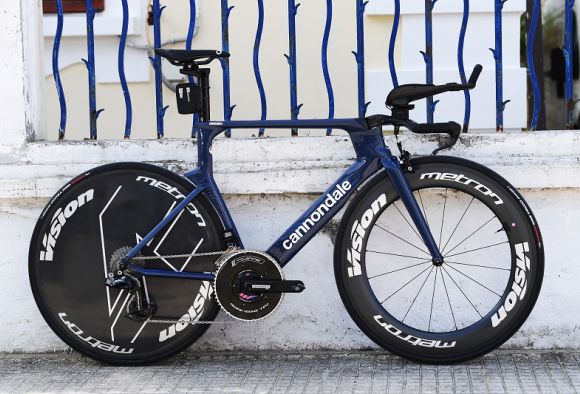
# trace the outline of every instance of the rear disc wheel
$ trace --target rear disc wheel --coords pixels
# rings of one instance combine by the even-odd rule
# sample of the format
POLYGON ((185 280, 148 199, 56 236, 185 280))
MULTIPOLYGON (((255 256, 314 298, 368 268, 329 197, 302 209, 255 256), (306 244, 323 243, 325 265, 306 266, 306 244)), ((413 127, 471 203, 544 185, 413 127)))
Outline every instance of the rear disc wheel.
MULTIPOLYGON (((94 169, 76 178, 63 187, 49 203, 39 219, 32 238, 29 255, 29 275, 35 300, 44 318, 56 334, 72 348, 94 359, 115 364, 142 364, 168 357, 191 345, 207 330, 208 324, 152 323, 150 319, 213 321, 219 310, 211 283, 207 282, 149 277, 142 279, 145 295, 155 311, 153 318, 140 321, 129 316, 134 310, 133 292, 104 286, 114 254, 136 244, 194 188, 193 184, 178 175, 155 166, 130 163, 120 163, 94 169)), ((161 256, 210 252, 224 250, 223 231, 212 205, 201 195, 179 213, 142 251, 143 256, 161 256)), ((216 256, 203 257, 145 260, 145 267, 179 271, 214 272, 216 256)))

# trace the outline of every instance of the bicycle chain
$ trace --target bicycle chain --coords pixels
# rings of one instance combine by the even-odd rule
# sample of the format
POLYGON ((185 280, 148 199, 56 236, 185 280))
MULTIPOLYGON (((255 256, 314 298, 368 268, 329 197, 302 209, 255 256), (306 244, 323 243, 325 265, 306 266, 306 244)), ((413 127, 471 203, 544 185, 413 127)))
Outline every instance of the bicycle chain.
MULTIPOLYGON (((185 320, 154 319, 148 319, 147 323, 164 324, 189 324, 193 325, 198 324, 233 324, 239 322, 251 323, 256 321, 248 320, 233 319, 229 321, 221 321, 213 320, 215 321, 185 320)), ((183 258, 212 256, 219 255, 223 256, 238 249, 229 249, 223 251, 199 253, 195 254, 180 254, 157 256, 136 256, 131 260, 153 260, 162 258, 166 259, 183 258)))
POLYGON ((233 250, 223 250, 225 251, 209 252, 193 254, 176 254, 172 255, 154 256, 136 256, 131 259, 133 260, 152 260, 164 258, 167 259, 181 258, 198 257, 202 257, 216 255, 224 255, 231 252, 233 250))

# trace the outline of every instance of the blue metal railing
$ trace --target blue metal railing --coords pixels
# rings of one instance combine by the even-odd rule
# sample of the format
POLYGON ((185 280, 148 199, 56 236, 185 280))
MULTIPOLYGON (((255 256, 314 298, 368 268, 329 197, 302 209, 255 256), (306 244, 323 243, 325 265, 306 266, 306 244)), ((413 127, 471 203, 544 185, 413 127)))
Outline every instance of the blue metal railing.
POLYGON ((364 15, 365 9, 369 1, 361 0, 356 0, 356 11, 357 41, 357 50, 352 52, 354 54, 357 65, 358 87, 358 114, 359 118, 364 117, 370 102, 366 102, 365 91, 365 54, 364 31, 364 15))
POLYGON ((565 30, 563 51, 565 60, 566 71, 565 82, 566 117, 566 125, 568 129, 574 129, 575 125, 574 116, 574 110, 576 102, 574 98, 573 85, 573 61, 574 57, 573 50, 573 11, 575 0, 565 0, 565 30))
MULTIPOLYGON (((464 58, 464 46, 469 18, 469 0, 463 0, 464 7, 459 39, 458 42, 458 56, 457 60, 460 77, 462 84, 467 84, 467 79, 465 71, 464 58)), ((464 90, 465 104, 465 108, 463 126, 462 130, 464 133, 468 132, 471 112, 471 95, 469 90, 464 90)))
POLYGON ((95 42, 94 33, 94 20, 96 12, 93 7, 93 0, 85 0, 86 12, 87 38, 87 52, 88 54, 87 59, 82 59, 86 66, 88 71, 89 101, 90 133, 90 139, 97 139, 97 120, 103 109, 97 110, 96 101, 95 53, 94 46, 95 42))
MULTIPOLYGON (((235 105, 231 105, 230 92, 231 89, 230 84, 230 73, 229 58, 222 58, 220 60, 222 68, 223 88, 223 98, 224 120, 228 121, 231 120, 235 105)), ((229 18, 234 7, 229 5, 228 0, 221 0, 221 8, 222 12, 221 17, 222 41, 222 52, 229 52, 229 18)), ((225 133, 226 137, 231 137, 231 130, 226 130, 225 133)))
MULTIPOLYGON (((327 16, 323 35, 321 60, 324 80, 327 91, 328 99, 328 119, 334 119, 334 93, 330 74, 328 64, 328 48, 330 33, 332 25, 333 10, 332 5, 332 0, 326 0, 327 6, 327 16)), ((331 135, 333 129, 327 129, 327 135, 331 135)))
MULTIPOLYGON (((267 103, 265 91, 260 71, 259 62, 259 54, 264 23, 264 7, 263 0, 257 0, 258 8, 258 20, 253 52, 253 65, 255 78, 260 98, 261 110, 260 120, 267 120, 267 103)), ((265 129, 259 129, 259 136, 261 137, 264 135, 265 129)))
POLYGON ((529 128, 536 131, 540 114, 540 107, 541 93, 540 86, 535 67, 534 60, 534 45, 538 24, 538 20, 540 16, 540 6, 541 8, 540 0, 533 0, 533 6, 530 24, 530 29, 528 33, 527 46, 527 57, 528 71, 533 92, 533 110, 529 128))
POLYGON ((504 111, 509 100, 505 101, 503 99, 503 37, 502 14, 504 3, 509 0, 495 0, 495 48, 490 48, 494 58, 495 62, 496 90, 496 131, 503 131, 504 125, 504 111))
MULTIPOLYGON (((193 42, 193 38, 195 31, 197 15, 197 7, 196 0, 189 0, 190 10, 190 16, 189 23, 188 32, 186 40, 186 49, 191 51, 193 42)), ((197 136, 197 129, 196 125, 199 121, 199 114, 194 114, 193 117, 192 132, 191 137, 196 138, 197 136)), ((189 76, 188 81, 193 84, 195 82, 193 76, 189 76)))
MULTIPOLYGON (((289 44, 289 53, 285 55, 289 65, 289 70, 290 74, 289 78, 290 82, 290 111, 291 119, 294 120, 298 119, 298 118, 302 104, 298 104, 297 81, 297 55, 296 32, 296 17, 300 4, 296 4, 295 0, 288 0, 288 16, 289 26, 288 30, 289 44)), ((296 129, 291 129, 291 136, 298 136, 298 130, 296 129)))
POLYGON ((67 108, 65 95, 60 76, 59 60, 60 46, 64 22, 64 18, 62 0, 57 0, 57 25, 52 55, 52 65, 53 75, 59 100, 60 108, 60 121, 58 133, 58 139, 60 140, 64 139, 67 119, 67 108))
POLYGON ((389 44, 388 54, 389 68, 392 80, 393 86, 398 88, 399 84, 396 70, 395 61, 395 50, 396 40, 398 32, 400 20, 400 0, 394 0, 394 8, 395 6, 394 15, 394 19, 389 44))
MULTIPOLYGON (((526 51, 531 89, 530 95, 533 106, 529 118, 529 129, 534 130, 538 127, 542 99, 538 74, 534 62, 534 44, 539 23, 541 4, 540 0, 533 0, 533 6, 529 13, 529 30, 527 34, 526 51)), ((365 83, 365 10, 369 0, 355 0, 354 4, 356 27, 356 50, 352 52, 356 62, 357 104, 356 111, 359 117, 365 117, 369 104, 366 100, 365 83)), ((95 11, 91 0, 85 0, 86 5, 87 45, 87 57, 83 60, 88 70, 90 139, 97 139, 97 121, 102 109, 97 109, 96 90, 95 41, 94 23, 95 11)), ((302 105, 298 100, 297 55, 297 21, 300 4, 293 0, 287 0, 288 22, 288 53, 284 55, 289 65, 290 119, 298 119, 302 105)), ((502 10, 507 0, 478 0, 494 2, 495 12, 495 47, 491 49, 495 63, 496 107, 496 125, 498 132, 504 129, 504 111, 509 100, 504 100, 503 94, 504 76, 503 72, 502 23, 502 10)), ((565 96, 568 128, 574 127, 574 110, 575 104, 573 84, 573 9, 575 0, 565 0, 565 32, 563 48, 566 64, 565 96)), ((64 138, 67 125, 67 103, 59 68, 59 60, 63 29, 66 22, 63 12, 63 0, 56 0, 57 8, 55 37, 52 52, 52 70, 60 105, 59 140, 64 138)), ((130 92, 126 77, 125 58, 130 12, 127 0, 121 0, 123 15, 118 48, 118 73, 125 104, 125 115, 124 138, 131 138, 133 112, 130 92)), ((321 42, 321 65, 328 103, 327 118, 335 118, 335 94, 329 64, 329 47, 334 26, 333 7, 338 3, 333 0, 318 0, 326 4, 326 15, 321 42)), ((253 65, 256 86, 260 100, 260 118, 266 120, 268 113, 267 92, 260 69, 260 49, 267 15, 263 0, 256 0, 255 4, 246 1, 243 6, 256 6, 258 16, 254 38, 253 65)), ((425 0, 425 50, 421 51, 425 64, 426 83, 434 83, 433 34, 433 13, 437 0, 425 0)), ((163 74, 161 58, 154 53, 150 58, 155 77, 156 130, 158 139, 164 137, 164 117, 168 107, 163 105, 163 74)), ((401 0, 386 0, 394 5, 393 24, 388 41, 388 71, 394 87, 399 86, 395 56, 395 49, 401 18, 401 0)), ((465 39, 469 26, 470 0, 463 0, 463 10, 460 30, 457 39, 457 69, 462 82, 466 82, 466 66, 464 60, 465 39)), ((231 104, 231 76, 229 59, 221 59, 223 86, 223 119, 231 120, 235 106, 231 104)), ((222 51, 230 51, 229 31, 230 17, 233 9, 228 0, 220 0, 222 51)), ((161 16, 164 9, 159 0, 152 0, 151 12, 155 47, 161 47, 161 16)), ((196 26, 197 0, 183 0, 189 2, 190 19, 184 46, 191 50, 196 26)), ((471 114, 471 96, 467 90, 464 94, 465 107, 463 131, 468 132, 471 114)), ((433 122, 437 101, 427 98, 427 121, 433 122)), ((192 137, 196 136, 198 116, 192 118, 192 137)), ((189 77, 190 83, 196 83, 196 78, 189 77)), ((263 137, 265 130, 261 129, 258 135, 263 137)), ((297 130, 292 130, 293 137, 298 134, 297 130)), ((231 132, 227 129, 226 136, 231 136, 231 132)))
MULTIPOLYGON (((154 69, 155 75, 156 110, 157 137, 161 139, 164 135, 164 117, 168 106, 164 106, 163 102, 162 79, 162 63, 161 58, 158 54, 154 53, 150 59, 154 69)), ((154 47, 157 48, 161 47, 161 16, 163 11, 166 7, 160 5, 160 0, 153 0, 152 11, 154 26, 154 47)))
MULTIPOLYGON (((420 52, 423 56, 426 67, 426 84, 433 84, 434 79, 433 76, 433 49, 432 16, 433 8, 438 0, 425 0, 425 51, 420 52)), ((428 97, 426 106, 427 114, 427 123, 433 123, 435 107, 440 100, 434 101, 432 97, 428 97)))
POLYGON ((122 28, 119 45, 118 56, 118 70, 120 82, 124 97, 126 109, 126 118, 124 136, 125 139, 129 139, 131 134, 132 116, 132 106, 130 94, 125 73, 125 62, 124 64, 126 42, 127 38, 129 15, 129 9, 127 0, 122 0, 123 16, 122 28))

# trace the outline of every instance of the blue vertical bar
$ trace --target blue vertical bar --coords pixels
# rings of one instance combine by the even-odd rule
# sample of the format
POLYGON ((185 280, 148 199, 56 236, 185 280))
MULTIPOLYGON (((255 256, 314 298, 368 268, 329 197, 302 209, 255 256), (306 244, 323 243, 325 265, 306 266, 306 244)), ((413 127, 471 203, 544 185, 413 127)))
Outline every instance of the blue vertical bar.
MULTIPOLYGON (((261 42, 261 38, 263 33, 264 17, 264 9, 263 0, 257 0, 258 10, 258 20, 253 52, 253 66, 257 87, 259 92, 261 107, 261 120, 266 120, 267 116, 267 104, 265 92, 259 66, 259 54, 261 42)), ((265 129, 260 127, 259 132, 260 137, 264 136, 265 129)))
POLYGON ((94 25, 95 11, 93 5, 93 0, 85 0, 86 10, 87 36, 87 59, 82 59, 88 70, 89 100, 90 133, 90 139, 97 139, 97 119, 102 110, 96 110, 96 89, 95 66, 94 35, 94 25))
POLYGON ((60 120, 58 136, 58 140, 63 140, 65 134, 67 118, 67 108, 65 95, 60 75, 59 64, 59 59, 60 43, 61 43, 64 20, 62 0, 56 0, 57 10, 57 24, 52 54, 52 64, 53 74, 60 105, 60 120))
POLYGON ((534 0, 530 26, 530 31, 528 32, 527 43, 527 57, 528 71, 532 87, 533 95, 533 103, 534 101, 532 117, 530 124, 530 130, 536 130, 540 113, 540 109, 541 93, 539 83, 536 72, 533 58, 535 35, 537 30, 539 15, 541 7, 540 0, 534 0))
MULTIPOLYGON (((426 66, 426 84, 433 84, 433 62, 432 39, 433 35, 432 28, 432 12, 437 1, 438 0, 425 0, 425 52, 420 52, 423 56, 426 66)), ((426 112, 427 111, 427 123, 433 123, 435 107, 439 101, 434 101, 432 96, 427 98, 426 112)))
POLYGON ((354 54, 357 65, 358 85, 358 118, 364 118, 366 113, 367 108, 370 103, 365 103, 365 49, 364 26, 364 14, 366 6, 369 1, 361 0, 356 0, 356 11, 357 33, 357 50, 352 52, 354 54))
POLYGON ((510 100, 504 101, 503 97, 503 32, 502 19, 503 5, 508 0, 495 0, 495 49, 490 48, 495 60, 496 86, 496 131, 504 131, 504 112, 506 105, 510 100))
MULTIPOLYGON (((296 17, 300 4, 296 4, 295 0, 288 0, 288 17, 289 27, 288 31, 289 41, 289 54, 285 56, 289 64, 290 80, 290 109, 291 119, 296 120, 298 118, 302 104, 298 105, 297 80, 297 59, 296 36, 296 17)), ((298 136, 298 129, 291 129, 291 136, 298 136)))
MULTIPOLYGON (((460 34, 458 44, 458 65, 460 77, 462 84, 466 84, 467 82, 464 63, 464 46, 466 34, 469 18, 470 7, 469 0, 463 0, 463 5, 464 3, 462 22, 460 30, 460 34)), ((463 132, 467 133, 469 129, 470 116, 471 110, 471 98, 469 90, 464 90, 465 104, 465 108, 463 126, 463 132)))
MULTIPOLYGON (((328 50, 329 38, 332 25, 333 11, 333 7, 332 0, 326 0, 327 6, 327 15, 323 37, 321 55, 321 60, 324 79, 327 91, 329 107, 328 118, 333 120, 334 116, 334 94, 328 66, 328 50)), ((332 135, 332 129, 328 128, 326 135, 332 135)))
POLYGON ((565 29, 563 53, 564 53, 566 69, 565 97, 566 105, 566 124, 568 129, 574 129, 574 110, 575 104, 574 100, 573 77, 573 61, 574 57, 573 46, 573 17, 575 0, 565 0, 565 29))
MULTIPOLYGON (((229 121, 231 120, 233 111, 235 107, 231 105, 230 89, 230 75, 229 58, 222 58, 220 61, 222 67, 223 85, 223 96, 224 116, 224 120, 229 121)), ((233 6, 229 7, 228 0, 221 0, 221 8, 222 48, 222 52, 229 52, 229 19, 233 6)), ((226 137, 231 137, 231 129, 227 129, 225 132, 226 137)))
MULTIPOLYGON (((196 11, 196 0, 189 0, 190 8, 190 17, 187 37, 186 40, 186 49, 191 51, 192 47, 192 42, 195 30, 196 18, 197 18, 196 11)), ((199 121, 199 114, 194 114, 192 122, 192 138, 197 138, 198 129, 196 126, 199 121)), ((191 85, 195 83, 193 76, 188 76, 188 80, 191 85)))
POLYGON ((129 17, 128 0, 122 0, 123 16, 122 29, 120 39, 118 54, 118 72, 125 102, 126 112, 126 118, 124 136, 125 139, 129 139, 131 134, 132 116, 132 106, 130 94, 125 73, 125 50, 128 31, 128 23, 129 17))
MULTIPOLYGON (((156 105, 157 136, 158 138, 162 138, 164 135, 164 116, 168 107, 164 107, 163 103, 162 80, 162 64, 161 57, 155 53, 151 59, 155 74, 156 105)), ((165 7, 160 7, 160 0, 153 0, 153 11, 154 33, 154 48, 161 48, 161 15, 165 7)))
POLYGON ((388 54, 389 66, 393 87, 398 87, 399 83, 395 63, 395 48, 398 31, 400 20, 400 0, 394 0, 394 7, 395 5, 393 25, 390 38, 388 54))

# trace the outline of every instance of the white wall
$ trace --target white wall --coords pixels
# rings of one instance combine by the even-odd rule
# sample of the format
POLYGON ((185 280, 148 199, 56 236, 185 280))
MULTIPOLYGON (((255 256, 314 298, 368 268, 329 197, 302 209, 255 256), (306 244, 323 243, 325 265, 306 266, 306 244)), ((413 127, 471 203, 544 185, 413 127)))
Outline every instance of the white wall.
MULTIPOLYGON (((27 142, 27 132, 37 131, 38 108, 32 104, 38 96, 26 99, 26 92, 35 92, 35 82, 31 67, 25 67, 22 53, 32 47, 22 22, 31 20, 18 3, 9 3, 0 20, 2 30, 0 72, 0 106, 3 120, 0 150, 0 261, 0 293, 3 309, 0 319, 0 351, 47 351, 65 349, 42 320, 32 299, 27 278, 27 249, 33 226, 44 203, 66 180, 88 168, 113 161, 148 161, 182 171, 192 167, 195 160, 195 144, 190 140, 67 142, 27 142)), ((580 134, 576 132, 539 132, 510 134, 465 135, 451 153, 472 159, 492 167, 522 189, 537 217, 543 232, 546 250, 546 272, 543 290, 536 308, 525 326, 506 346, 543 348, 552 347, 580 347, 580 317, 573 302, 580 298, 580 288, 574 283, 580 272, 580 266, 573 261, 580 231, 580 214, 576 203, 580 187, 580 134)), ((216 177, 223 189, 249 247, 262 248, 269 244, 308 204, 354 157, 348 138, 340 137, 326 138, 298 138, 221 140, 215 143, 216 177)), ((288 277, 306 280, 307 291, 300 295, 289 295, 276 315, 258 324, 251 330, 240 329, 241 323, 223 328, 215 326, 194 349, 265 348, 365 348, 373 345, 355 328, 340 304, 331 273, 332 247, 329 236, 320 233, 296 258, 286 271, 288 277), (281 331, 274 336, 273 329, 283 325, 281 331)), ((425 154, 434 148, 437 139, 429 136, 407 136, 403 142, 411 152, 425 154)))
MULTIPOLYGON (((545 133, 466 136, 451 153, 476 160, 492 167, 519 187, 535 212, 544 237, 546 260, 544 285, 537 306, 526 324, 506 346, 541 348, 564 347, 580 348, 580 315, 573 306, 573 301, 580 298, 580 290, 574 279, 580 275, 580 267, 573 259, 580 232, 580 211, 576 205, 580 189, 580 134, 572 132, 547 132, 545 133)), ((27 273, 28 242, 37 216, 50 195, 67 179, 87 168, 117 159, 150 161, 181 171, 193 165, 195 146, 185 139, 173 141, 74 143, 36 143, 27 145, 25 155, 27 165, 0 165, 0 224, 4 231, 0 239, 1 257, 0 298, 6 300, 0 323, 0 351, 45 351, 65 348, 44 323, 37 310, 29 289, 27 273)), ((347 138, 306 138, 219 140, 214 147, 218 183, 228 195, 227 200, 247 247, 262 249, 268 246, 352 160, 352 149, 347 138), (320 161, 320 152, 324 152, 324 160, 320 161)), ((194 350, 243 348, 260 349, 366 348, 374 346, 352 323, 340 302, 334 283, 332 268, 333 245, 327 233, 320 233, 285 269, 286 278, 305 280, 307 290, 299 295, 287 295, 278 311, 270 318, 252 325, 252 330, 243 329, 245 323, 212 327, 194 350)), ((404 144, 414 152, 425 153, 435 144, 433 138, 408 138, 404 144)))

